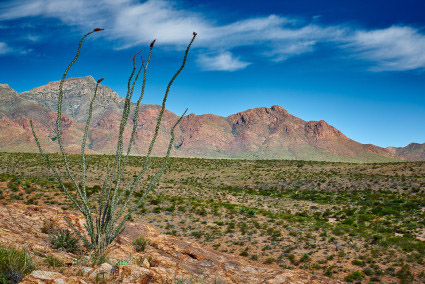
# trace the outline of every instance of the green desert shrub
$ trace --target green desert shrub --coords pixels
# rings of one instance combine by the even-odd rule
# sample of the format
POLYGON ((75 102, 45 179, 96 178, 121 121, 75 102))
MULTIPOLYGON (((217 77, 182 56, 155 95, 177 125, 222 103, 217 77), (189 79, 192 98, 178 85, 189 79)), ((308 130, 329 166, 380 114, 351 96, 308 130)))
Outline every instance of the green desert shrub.
POLYGON ((413 274, 412 273, 408 264, 404 264, 396 274, 399 279, 400 279, 400 283, 412 283, 414 278, 413 274))
POLYGON ((36 267, 28 251, 24 250, 19 250, 13 247, 6 246, 0 245, 0 283, 17 283, 21 281, 25 275, 33 271, 36 267))
POLYGON ((365 262, 357 259, 353 259, 355 260, 352 260, 352 264, 358 266, 365 266, 365 262))
POLYGON ((329 268, 325 270, 324 275, 328 277, 332 277, 333 273, 331 269, 329 268))
POLYGON ((303 254, 304 255, 300 258, 300 262, 306 262, 310 260, 310 255, 307 253, 303 254))
POLYGON ((142 252, 147 248, 145 247, 149 244, 149 240, 145 239, 144 237, 140 236, 140 237, 133 241, 133 245, 137 252, 142 252))
POLYGON ((361 280, 364 278, 364 274, 362 272, 358 271, 355 271, 345 277, 344 280, 348 282, 360 281, 361 280))
POLYGON ((78 245, 79 239, 75 237, 71 234, 69 230, 59 230, 51 233, 49 236, 50 241, 54 248, 59 249, 63 249, 67 252, 75 252, 79 247, 78 245))
POLYGON ((44 260, 42 261, 50 267, 56 268, 57 267, 62 267, 64 266, 64 262, 63 261, 59 259, 54 256, 50 255, 47 256, 47 257, 43 259, 44 260))

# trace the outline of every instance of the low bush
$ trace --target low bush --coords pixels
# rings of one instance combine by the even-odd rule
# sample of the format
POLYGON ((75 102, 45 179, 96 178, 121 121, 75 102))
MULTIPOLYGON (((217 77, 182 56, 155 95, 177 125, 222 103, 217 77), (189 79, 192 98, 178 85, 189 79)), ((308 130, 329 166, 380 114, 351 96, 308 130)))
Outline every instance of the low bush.
POLYGON ((19 250, 15 248, 6 246, 0 246, 0 283, 17 283, 21 281, 25 275, 31 272, 36 268, 29 253, 25 250, 19 250))
POLYGON ((245 250, 243 251, 238 255, 246 257, 249 255, 247 251, 245 250))
POLYGON ((51 255, 48 255, 47 257, 43 259, 43 262, 46 264, 50 267, 57 268, 55 267, 60 267, 64 266, 64 265, 63 261, 51 255))
POLYGON ((52 234, 55 228, 55 223, 52 218, 48 218, 50 219, 45 219, 43 220, 43 224, 41 228, 41 232, 47 234, 52 234))
POLYGON ((148 244, 149 244, 149 241, 143 237, 141 236, 139 237, 133 241, 133 245, 135 248, 137 252, 143 252, 148 244))
POLYGON ((50 242, 51 242, 55 249, 63 249, 67 252, 71 252, 72 253, 79 249, 78 245, 79 239, 75 237, 71 234, 69 230, 58 230, 60 231, 55 231, 49 235, 50 242))
POLYGON ((348 275, 343 279, 348 282, 353 282, 357 280, 359 281, 363 279, 364 278, 364 274, 363 273, 358 271, 354 271, 354 272, 348 275))

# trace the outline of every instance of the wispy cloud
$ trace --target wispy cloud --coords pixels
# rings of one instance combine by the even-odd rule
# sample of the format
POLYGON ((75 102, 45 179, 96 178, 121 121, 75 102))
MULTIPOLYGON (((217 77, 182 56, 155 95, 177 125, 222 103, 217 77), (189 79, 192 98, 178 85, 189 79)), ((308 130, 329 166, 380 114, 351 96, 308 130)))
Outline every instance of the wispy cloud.
POLYGON ((238 58, 233 56, 232 53, 227 51, 219 54, 211 56, 205 55, 200 55, 198 58, 198 63, 202 69, 210 71, 235 71, 247 67, 251 63, 242 61, 238 58))
POLYGON ((58 19, 66 25, 77 27, 85 31, 95 27, 102 27, 107 30, 102 34, 106 39, 120 42, 116 48, 126 48, 147 43, 156 37, 161 44, 181 48, 186 44, 192 31, 197 31, 199 35, 196 45, 209 55, 199 55, 198 62, 204 70, 223 70, 232 71, 244 68, 250 64, 239 59, 234 48, 239 47, 250 47, 252 51, 273 61, 282 61, 292 57, 315 51, 320 43, 329 43, 355 57, 372 63, 371 70, 377 71, 425 69, 425 56, 423 52, 425 45, 425 35, 414 28, 406 26, 395 26, 378 30, 370 30, 355 28, 344 25, 325 26, 320 24, 317 17, 310 22, 305 22, 292 18, 276 15, 244 19, 227 24, 221 24, 200 13, 186 10, 170 0, 148 0, 141 3, 135 0, 15 0, 0 4, 0 21, 29 17, 41 17, 58 19))
POLYGON ((0 55, 1 55, 11 52, 11 50, 5 42, 0 42, 0 55))
POLYGON ((27 39, 32 42, 38 42, 40 40, 41 36, 37 35, 28 34, 26 37, 26 39, 27 39))
POLYGON ((58 18, 68 24, 76 24, 78 23, 83 25, 87 24, 89 25, 99 20, 95 13, 102 10, 102 1, 63 0, 56 1, 52 0, 18 0, 16 1, 5 2, 1 5, 0 12, 0 20, 8 20, 29 17, 43 16, 44 17, 58 18))
POLYGON ((416 69, 425 67, 425 35, 420 33, 411 27, 401 26, 393 26, 389 28, 369 31, 357 31, 350 39, 349 48, 353 49, 354 55, 362 59, 368 60, 377 63, 369 69, 375 71, 400 71, 416 69))

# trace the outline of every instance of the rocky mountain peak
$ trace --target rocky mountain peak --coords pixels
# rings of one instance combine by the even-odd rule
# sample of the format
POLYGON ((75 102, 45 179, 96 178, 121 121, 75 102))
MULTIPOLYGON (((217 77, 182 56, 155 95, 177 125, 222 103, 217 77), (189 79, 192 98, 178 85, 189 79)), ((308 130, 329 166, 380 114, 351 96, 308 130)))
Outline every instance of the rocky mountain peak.
MULTIPOLYGON (((278 104, 273 106, 250 109, 225 117, 209 114, 202 115, 188 114, 176 130, 175 148, 171 154, 175 156, 221 158, 252 158, 338 160, 380 161, 397 160, 398 158, 388 150, 361 144, 346 137, 338 130, 324 121, 305 121, 292 115, 278 104)), ((10 120, 0 131, 7 139, 2 139, 1 150, 18 149, 17 145, 29 151, 38 151, 33 143, 28 143, 22 137, 32 137, 31 133, 21 122, 20 118, 28 117, 32 119, 44 136, 40 136, 52 150, 57 146, 50 138, 55 136, 54 123, 58 100, 59 80, 20 94, 10 89, 0 87, 0 115, 10 120)), ((89 137, 88 149, 94 153, 113 153, 121 118, 124 99, 107 86, 100 85, 95 103, 89 137)), ((77 153, 80 146, 84 123, 87 118, 89 104, 94 92, 96 81, 92 76, 65 79, 62 112, 68 119, 64 133, 68 147, 77 153)), ((138 118, 139 123, 136 134, 137 144, 133 149, 133 154, 145 154, 149 145, 148 141, 153 135, 160 105, 142 105, 138 118)), ((166 110, 163 119, 161 129, 154 152, 155 155, 163 155, 163 149, 167 148, 170 137, 170 130, 176 121, 178 116, 166 110)), ((124 133, 125 139, 129 139, 131 129, 124 133)), ((129 127, 133 124, 133 114, 130 114, 129 127)), ((134 103, 131 108, 134 112, 134 103)))
MULTIPOLYGON (((94 93, 96 82, 92 76, 88 76, 84 77, 70 78, 65 80, 63 88, 64 92, 63 104, 62 109, 63 113, 69 116, 74 120, 81 122, 86 120, 90 101, 94 93)), ((58 96, 60 81, 54 81, 43 86, 31 89, 32 90, 20 94, 23 98, 37 102, 42 106, 53 111, 57 109, 58 96)), ((94 121, 100 120, 104 111, 113 111, 117 113, 122 113, 121 107, 124 101, 117 93, 107 86, 99 85, 97 97, 94 108, 94 121)))
MULTIPOLYGON (((70 89, 78 87, 81 88, 84 86, 94 87, 96 83, 96 82, 92 76, 87 76, 83 77, 72 77, 65 80, 64 85, 64 90, 66 89, 70 89)), ((57 92, 59 88, 60 80, 56 81, 54 81, 50 82, 46 85, 34 88, 24 93, 33 93, 48 92, 52 91, 57 92)))
POLYGON ((311 121, 307 122, 305 126, 305 130, 308 135, 313 136, 314 139, 337 138, 340 138, 349 139, 334 127, 330 125, 325 121, 323 120, 319 120, 321 121, 311 121))
POLYGON ((282 113, 285 117, 286 116, 290 115, 288 111, 282 107, 278 105, 274 105, 271 107, 271 111, 272 109, 273 111, 282 113))
POLYGON ((266 122, 276 122, 277 120, 284 119, 290 116, 289 112, 280 106, 275 105, 270 108, 262 107, 256 108, 237 113, 228 117, 234 124, 238 125, 266 122))

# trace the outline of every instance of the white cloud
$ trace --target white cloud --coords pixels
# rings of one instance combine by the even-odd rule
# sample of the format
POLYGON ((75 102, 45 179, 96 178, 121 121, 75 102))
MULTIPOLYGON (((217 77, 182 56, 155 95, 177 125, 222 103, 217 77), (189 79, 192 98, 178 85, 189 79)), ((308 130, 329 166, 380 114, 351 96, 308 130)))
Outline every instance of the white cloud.
POLYGON ((212 56, 206 55, 200 56, 198 62, 204 65, 204 69, 213 68, 217 70, 235 70, 245 68, 249 63, 241 61, 231 53, 237 47, 248 47, 274 61, 281 61, 296 56, 315 51, 320 43, 329 43, 356 57, 373 63, 372 70, 376 71, 421 69, 425 67, 424 49, 425 45, 425 35, 412 27, 398 26, 377 30, 364 30, 343 25, 324 26, 319 24, 317 16, 307 23, 291 18, 275 15, 245 19, 226 24, 221 24, 199 13, 183 9, 171 0, 149 0, 142 2, 135 0, 14 0, 0 4, 0 21, 29 17, 57 18, 66 25, 77 27, 84 32, 98 26, 106 29, 98 35, 119 43, 116 48, 120 49, 149 43, 154 38, 158 39, 158 44, 167 45, 180 49, 184 48, 191 36, 192 31, 198 32, 196 46, 207 54, 216 54, 212 56))
POLYGON ((200 55, 198 58, 198 63, 202 69, 210 71, 235 71, 247 67, 251 63, 242 61, 238 58, 234 57, 230 52, 224 52, 217 55, 210 56, 204 55, 200 55))
POLYGON ((311 52, 314 50, 314 46, 316 43, 316 41, 310 40, 301 40, 297 41, 289 42, 287 43, 278 45, 271 50, 270 52, 266 52, 265 54, 270 57, 271 57, 273 61, 278 62, 285 60, 292 56, 301 54, 309 52, 311 52))
POLYGON ((20 53, 22 55, 27 55, 33 52, 33 49, 24 49, 26 50, 21 50, 20 53))
POLYGON ((8 20, 20 18, 40 16, 46 17, 57 18, 68 24, 91 24, 97 21, 100 22, 96 13, 102 10, 102 1, 65 0, 18 0, 16 1, 10 1, 3 4, 0 8, 0 20, 8 20))
POLYGON ((40 40, 41 36, 37 35, 28 34, 26 37, 29 41, 34 42, 38 42, 40 40))
POLYGON ((421 34, 416 30, 410 27, 394 26, 389 28, 369 31, 356 31, 350 40, 348 47, 354 50, 356 56, 363 59, 375 62, 377 63, 370 69, 374 71, 401 71, 421 68, 425 68, 425 35, 421 34))
MULTIPOLYGON (((158 44, 166 44, 184 48, 191 36, 192 31, 198 32, 196 46, 207 49, 207 52, 217 53, 241 46, 264 47, 268 50, 268 56, 277 61, 296 55, 312 51, 316 40, 322 40, 337 32, 339 28, 324 28, 314 25, 301 25, 297 20, 275 15, 245 19, 228 24, 220 25, 198 13, 183 10, 169 0, 150 0, 140 3, 134 0, 122 0, 118 1, 106 0, 95 1, 81 0, 18 0, 6 5, 0 6, 0 20, 4 20, 34 16, 56 18, 66 24, 80 27, 84 32, 96 26, 105 28, 104 36, 111 40, 119 40, 120 44, 117 48, 125 48, 148 43, 154 38, 158 39, 158 44)), ((232 63, 231 69, 236 68, 240 69, 248 65, 233 58, 226 52, 216 59, 226 60, 232 63)), ((209 56, 204 56, 204 62, 209 56)))
POLYGON ((5 42, 0 42, 0 55, 5 54, 11 52, 11 50, 5 42))

